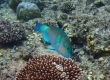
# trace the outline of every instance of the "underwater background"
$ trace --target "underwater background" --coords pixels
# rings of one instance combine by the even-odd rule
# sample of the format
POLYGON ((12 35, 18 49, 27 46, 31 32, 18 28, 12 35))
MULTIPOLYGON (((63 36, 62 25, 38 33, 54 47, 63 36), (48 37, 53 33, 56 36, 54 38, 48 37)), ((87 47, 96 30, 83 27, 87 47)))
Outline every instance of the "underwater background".
POLYGON ((110 80, 110 0, 0 0, 0 80, 110 80), (46 44, 47 45, 51 43, 44 42, 42 38, 42 34, 34 31, 34 28, 36 24, 36 22, 39 22, 48 26, 55 26, 65 31, 65 32, 69 38, 70 39, 73 52, 72 53, 73 55, 71 59, 66 58, 54 50, 50 50, 46 48, 46 44), (48 72, 44 73, 43 70, 48 72), (33 56, 37 56, 35 57, 33 59, 33 56), (34 70, 37 68, 39 70, 34 70), (36 78, 34 76, 38 75, 36 78), (26 78, 24 77, 29 76, 26 78))

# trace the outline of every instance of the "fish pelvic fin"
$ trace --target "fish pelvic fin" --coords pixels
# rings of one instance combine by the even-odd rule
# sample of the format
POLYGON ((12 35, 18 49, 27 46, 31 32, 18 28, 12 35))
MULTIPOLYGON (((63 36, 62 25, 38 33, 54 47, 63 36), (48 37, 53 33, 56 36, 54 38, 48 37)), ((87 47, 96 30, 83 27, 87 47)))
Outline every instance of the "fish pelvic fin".
POLYGON ((46 31, 49 27, 48 26, 41 23, 38 23, 37 21, 35 28, 34 26, 34 31, 43 32, 41 31, 46 31))
POLYGON ((52 45, 49 45, 45 47, 49 49, 51 50, 55 50, 55 49, 52 45))

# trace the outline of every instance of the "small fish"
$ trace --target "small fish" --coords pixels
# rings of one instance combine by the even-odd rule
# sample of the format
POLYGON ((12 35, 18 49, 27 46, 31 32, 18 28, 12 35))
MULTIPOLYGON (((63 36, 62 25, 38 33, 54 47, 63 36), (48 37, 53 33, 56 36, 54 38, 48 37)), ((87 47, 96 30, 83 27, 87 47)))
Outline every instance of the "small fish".
POLYGON ((38 23, 37 22, 35 28, 34 26, 34 31, 37 31, 42 33, 42 36, 45 42, 48 42, 52 45, 45 46, 49 49, 54 50, 54 49, 63 56, 67 58, 71 58, 72 56, 72 47, 70 41, 70 40, 65 32, 61 29, 55 26, 48 26, 44 24, 38 23))

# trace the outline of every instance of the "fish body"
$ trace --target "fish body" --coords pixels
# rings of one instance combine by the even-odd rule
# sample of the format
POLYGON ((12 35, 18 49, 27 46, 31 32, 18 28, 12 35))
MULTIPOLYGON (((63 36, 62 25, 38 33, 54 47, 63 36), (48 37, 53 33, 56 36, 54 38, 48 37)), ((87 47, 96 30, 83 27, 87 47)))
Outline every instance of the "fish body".
POLYGON ((52 44, 46 47, 49 49, 54 49, 63 56, 67 58, 71 58, 72 56, 72 47, 70 41, 70 40, 65 32, 61 29, 55 26, 48 26, 40 23, 36 23, 36 25, 34 29, 34 31, 38 31, 41 32, 43 37, 44 41, 49 42, 52 44))

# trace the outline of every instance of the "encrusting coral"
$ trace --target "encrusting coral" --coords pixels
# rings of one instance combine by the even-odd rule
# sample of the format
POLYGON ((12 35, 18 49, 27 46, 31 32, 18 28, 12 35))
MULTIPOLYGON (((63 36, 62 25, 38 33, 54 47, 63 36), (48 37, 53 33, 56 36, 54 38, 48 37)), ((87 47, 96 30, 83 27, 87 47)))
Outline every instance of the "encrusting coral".
POLYGON ((27 62, 26 66, 18 72, 16 76, 16 80, 48 80, 46 79, 51 80, 49 79, 56 80, 77 80, 79 79, 81 75, 81 71, 80 69, 75 62, 71 59, 64 58, 60 57, 56 57, 52 55, 38 55, 40 56, 35 56, 27 62))
POLYGON ((67 12, 71 11, 75 9, 75 6, 70 2, 66 2, 62 4, 60 8, 61 10, 62 11, 66 13, 69 13, 67 12))
POLYGON ((0 21, 0 43, 8 43, 19 40, 23 38, 25 38, 25 31, 23 25, 22 25, 19 23, 14 23, 12 24, 8 21, 0 21))

